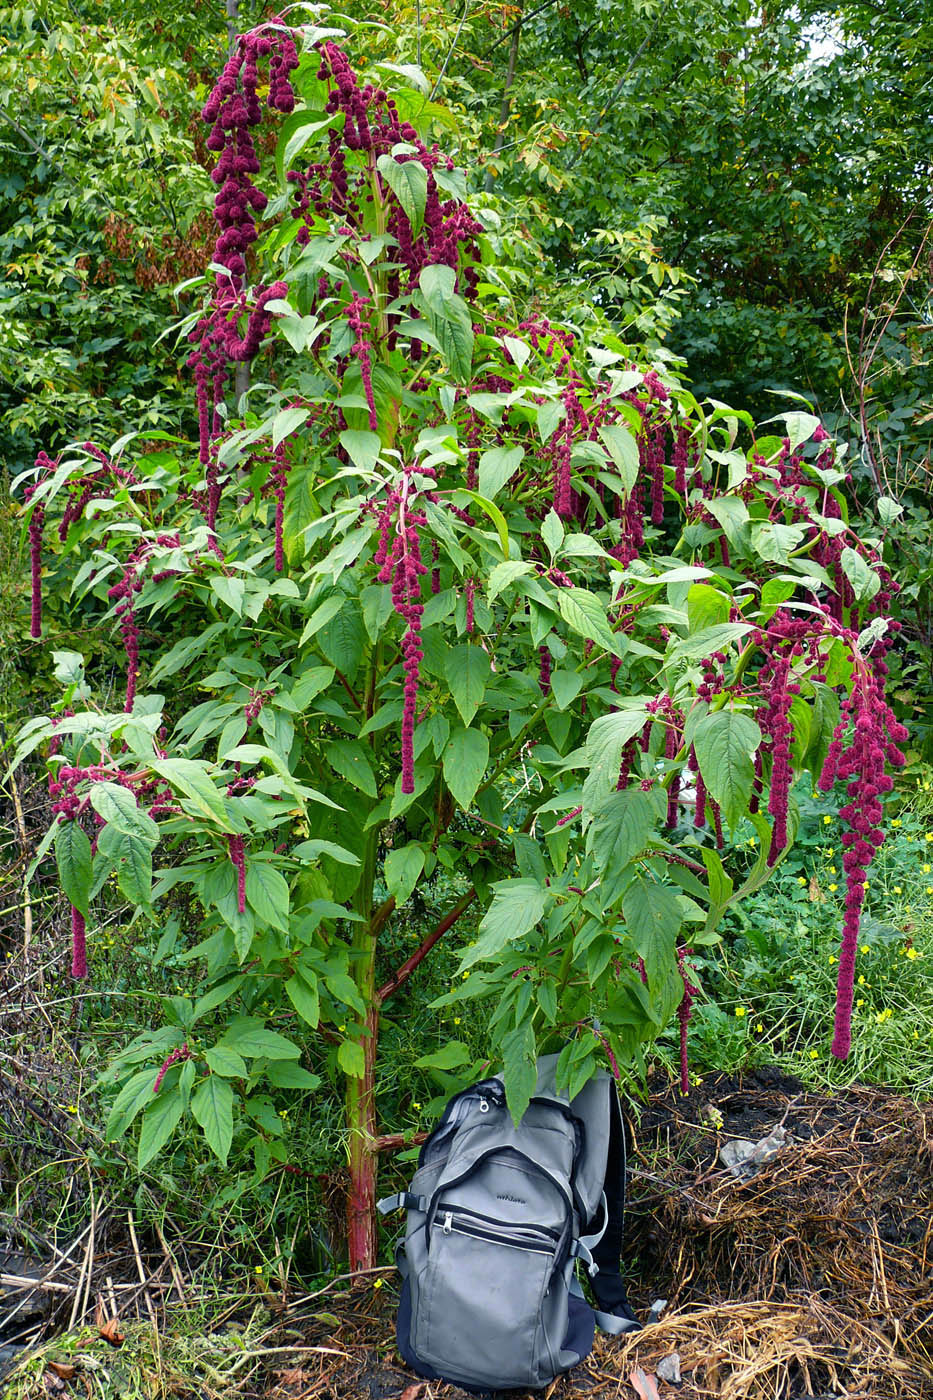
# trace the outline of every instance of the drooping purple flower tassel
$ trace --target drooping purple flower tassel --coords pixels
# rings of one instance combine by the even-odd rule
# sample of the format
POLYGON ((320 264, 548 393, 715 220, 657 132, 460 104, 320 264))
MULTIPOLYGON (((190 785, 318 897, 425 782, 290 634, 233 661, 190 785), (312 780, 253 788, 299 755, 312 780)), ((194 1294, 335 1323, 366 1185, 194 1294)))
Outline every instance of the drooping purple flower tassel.
POLYGON ((72 959, 71 974, 74 979, 86 979, 87 973, 86 933, 84 915, 73 905, 71 911, 72 943, 72 959))

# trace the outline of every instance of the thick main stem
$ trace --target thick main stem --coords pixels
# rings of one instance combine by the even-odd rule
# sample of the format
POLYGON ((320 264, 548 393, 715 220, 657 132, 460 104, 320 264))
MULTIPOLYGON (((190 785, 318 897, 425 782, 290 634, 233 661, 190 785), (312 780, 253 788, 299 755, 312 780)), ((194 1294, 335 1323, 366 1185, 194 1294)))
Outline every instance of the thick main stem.
POLYGON ((367 1009, 362 1035, 363 1076, 347 1074, 346 1091, 350 1185, 347 1202, 347 1227, 350 1271, 374 1268, 376 1259, 375 1205, 378 1152, 375 1109, 375 1067, 379 1025, 379 998, 375 987, 376 951, 382 921, 373 914, 372 901, 378 831, 378 826, 368 833, 363 856, 363 869, 355 904, 364 921, 355 925, 352 948, 354 978, 362 1000, 367 1009))

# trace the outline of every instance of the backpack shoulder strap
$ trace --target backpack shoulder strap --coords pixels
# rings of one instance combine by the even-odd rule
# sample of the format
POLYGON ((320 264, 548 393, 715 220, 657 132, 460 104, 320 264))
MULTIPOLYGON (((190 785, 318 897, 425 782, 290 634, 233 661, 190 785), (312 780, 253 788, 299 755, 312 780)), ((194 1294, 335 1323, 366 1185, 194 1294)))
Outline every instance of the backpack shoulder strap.
POLYGON ((584 1237, 587 1242, 592 1238, 591 1250, 597 1271, 592 1277, 591 1284, 598 1306, 596 1314, 597 1325, 604 1331, 616 1332, 633 1330, 640 1327, 629 1304, 620 1270, 626 1188, 627 1152, 627 1128, 615 1083, 611 1081, 609 1096, 609 1136, 604 1193, 605 1223, 597 1237, 584 1237))

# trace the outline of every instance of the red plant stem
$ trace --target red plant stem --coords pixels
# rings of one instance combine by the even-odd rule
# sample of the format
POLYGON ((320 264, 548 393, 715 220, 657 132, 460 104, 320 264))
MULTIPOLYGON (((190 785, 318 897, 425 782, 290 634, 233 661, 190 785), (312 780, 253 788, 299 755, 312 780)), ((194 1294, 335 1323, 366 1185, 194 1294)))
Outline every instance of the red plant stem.
POLYGON ((475 888, 471 887, 469 891, 461 898, 408 959, 400 967, 376 994, 380 1004, 394 994, 408 979, 443 935, 454 925, 476 897, 475 888))
POLYGON ((87 975, 86 935, 84 915, 72 905, 71 914, 72 936, 72 959, 71 976, 76 979, 84 979, 87 975))

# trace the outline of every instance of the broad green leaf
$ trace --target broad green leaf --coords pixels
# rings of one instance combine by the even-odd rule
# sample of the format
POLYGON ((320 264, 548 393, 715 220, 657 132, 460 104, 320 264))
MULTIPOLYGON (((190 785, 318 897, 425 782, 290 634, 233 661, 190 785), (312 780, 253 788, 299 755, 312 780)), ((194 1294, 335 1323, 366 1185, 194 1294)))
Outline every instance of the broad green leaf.
POLYGON ((150 1065, 134 1074, 121 1088, 111 1108, 106 1125, 105 1141, 114 1141, 125 1133, 140 1111, 154 1102, 153 1087, 157 1074, 156 1066, 150 1065))
POLYGON ((55 829, 54 842, 56 862, 62 890, 72 905, 87 919, 89 911, 88 907, 93 867, 90 841, 76 820, 59 821, 55 829))
POLYGON ((840 562, 847 579, 852 587, 856 602, 861 603, 869 600, 874 597, 881 587, 881 581, 877 572, 869 566, 861 553, 850 547, 845 547, 841 553, 840 562))
POLYGON ((206 765, 200 761, 180 758, 150 760, 150 765, 168 784, 186 798, 202 817, 206 817, 217 824, 221 830, 228 832, 232 831, 225 809, 223 796, 212 782, 206 765))
POLYGON ((204 1053, 204 1058, 213 1073, 224 1077, 239 1078, 248 1078, 248 1070, 245 1062, 240 1054, 229 1046, 217 1045, 207 1049, 204 1053))
POLYGON ((291 689, 290 698, 296 713, 301 714, 306 710, 315 696, 328 687, 333 680, 335 673, 333 667, 325 666, 311 666, 301 672, 291 689))
POLYGON ((337 1061, 341 1070, 348 1076, 362 1079, 365 1073, 365 1060, 364 1047, 357 1041, 343 1040, 338 1049, 337 1061))
POLYGON ((490 500, 494 500, 498 493, 512 477, 520 466, 524 457, 524 448, 519 446, 510 448, 499 447, 488 450, 480 457, 478 469, 478 488, 480 494, 490 500))
POLYGON ((212 1073, 199 1087, 192 1098, 191 1107, 192 1114, 203 1130, 208 1145, 222 1164, 226 1164, 233 1133, 233 1112, 234 1092, 227 1080, 212 1073))
POLYGON ((417 237, 423 224, 427 193, 427 172, 416 155, 409 159, 398 160, 390 154, 384 154, 377 159, 378 170, 397 197, 411 226, 412 236, 417 237))
POLYGON ((690 632, 695 633, 709 627, 728 622, 731 603, 731 599, 725 594, 707 584, 697 583, 691 585, 687 593, 687 610, 690 632))
POLYGON ((626 638, 615 636, 608 623, 605 606, 595 595, 577 587, 557 588, 557 600, 561 615, 570 627, 581 636, 598 644, 613 655, 622 656, 626 638))
POLYGON ((378 460, 381 449, 380 437, 372 431, 347 429, 339 433, 339 440, 353 463, 362 471, 368 472, 372 471, 378 460))
POLYGON ((419 279, 419 283, 427 308, 429 320, 450 370, 460 383, 468 383, 471 377, 474 338, 471 313, 465 301, 454 291, 455 277, 453 270, 447 266, 432 264, 422 269, 419 279))
POLYGON ((89 798, 91 805, 107 824, 124 833, 139 836, 153 845, 160 838, 157 824, 144 812, 140 810, 135 795, 126 788, 115 783, 103 782, 93 784, 89 791, 89 798))
POLYGON ((493 900, 479 927, 479 936, 474 945, 464 951, 458 969, 461 973, 480 961, 493 959, 511 942, 524 938, 542 919, 551 900, 550 892, 533 879, 517 879, 498 882, 494 887, 493 900))
POLYGON ((286 981, 285 986, 286 993, 301 1018, 314 1029, 318 1026, 320 1017, 320 1005, 318 988, 315 980, 297 974, 286 981))
POLYGON ((563 542, 565 531, 560 518, 555 510, 551 507, 541 525, 541 537, 549 552, 551 559, 556 556, 563 542))
POLYGON ((564 669, 552 671, 550 679, 551 690, 556 703, 562 711, 578 696, 583 684, 583 678, 577 671, 564 669))
POLYGON ((274 450, 301 425, 306 422, 311 412, 310 407, 291 407, 282 410, 273 418, 272 429, 272 445, 274 450))
POLYGON ((143 1115, 137 1157, 138 1166, 141 1170, 157 1155, 170 1139, 182 1115, 184 1104, 181 1092, 178 1088, 161 1090, 152 1105, 143 1115))
POLYGON ((469 725, 482 702, 491 672, 490 660, 484 649, 476 645, 464 644, 450 649, 445 658, 445 673, 456 706, 465 725, 469 725))
POLYGON ((727 646, 744 637, 753 630, 752 624, 740 623, 727 623, 706 627, 669 645, 665 660, 665 667, 680 663, 686 660, 697 660, 707 656, 717 650, 725 650, 727 646))
POLYGON ((238 616, 242 615, 246 584, 244 579, 236 575, 213 574, 210 580, 210 586, 219 599, 223 602, 238 616))
POLYGON ((280 1061, 268 1066, 264 1072, 266 1080, 272 1085, 276 1087, 313 1091, 321 1086, 321 1077, 308 1071, 298 1064, 292 1061, 280 1061))
POLYGON ((104 828, 114 831, 114 837, 108 845, 108 856, 116 873, 120 890, 131 905, 149 906, 152 896, 152 844, 138 835, 118 831, 114 828, 104 828))
POLYGON ((733 830, 746 813, 754 776, 753 757, 761 742, 762 735, 758 726, 750 716, 729 707, 706 715, 697 725, 693 735, 693 744, 700 772, 709 793, 718 804, 727 823, 733 830))
POLYGON ((387 890, 396 899, 396 907, 400 908, 409 898, 424 868, 425 862, 425 851, 421 846, 411 843, 402 847, 391 850, 385 857, 384 873, 387 890))
POLYGON ((326 623, 319 633, 319 645, 325 657, 345 678, 352 685, 360 665, 366 642, 365 628, 360 610, 349 598, 345 598, 343 608, 326 623))
POLYGON ((247 901, 260 922, 287 932, 289 915, 289 887, 281 873, 267 861, 247 857, 246 876, 245 884, 247 901))
POLYGON ((468 810, 485 772, 489 756, 489 740, 480 730, 470 728, 457 730, 452 734, 444 751, 443 766, 444 778, 451 793, 457 802, 464 810, 468 810))
POLYGON ((637 952, 644 961, 650 990, 662 984, 675 961, 676 939, 681 926, 681 917, 678 897, 673 890, 662 886, 649 879, 638 876, 626 892, 622 904, 624 920, 637 952))
POLYGON ((641 732, 650 715, 643 707, 618 711, 598 718, 591 724, 587 737, 585 749, 586 760, 590 770, 583 787, 583 805, 587 811, 594 811, 599 807, 608 790, 615 787, 620 772, 622 752, 626 744, 641 732))
POLYGON ((471 1062, 472 1058, 470 1050, 463 1042, 455 1040, 449 1042, 439 1050, 423 1056, 414 1062, 416 1067, 449 1071, 459 1068, 471 1062))
MULTIPOLYGON (((326 599, 316 607, 309 617, 303 629, 299 642, 299 646, 303 646, 306 641, 313 636, 348 605, 348 600, 343 593, 338 592, 326 599)), ((315 672, 324 672, 328 668, 316 667, 315 672)), ((331 678, 334 673, 330 671, 331 678)))
POLYGON ((375 775, 364 745, 357 740, 347 739, 334 739, 325 742, 324 750, 325 757, 333 769, 355 787, 371 798, 377 798, 377 788, 375 775))
POLYGON ((509 542, 508 527, 504 516, 495 504, 475 491, 464 489, 461 493, 475 503, 488 517, 496 528, 503 554, 508 557, 509 549, 509 542))
POLYGON ((526 576, 534 572, 533 565, 527 562, 516 560, 507 560, 495 565, 490 574, 487 586, 487 596, 490 603, 506 588, 510 586, 519 577, 526 576))
POLYGON ((636 787, 614 792, 601 804, 588 834, 588 841, 598 866, 605 873, 618 873, 643 851, 654 828, 658 815, 657 806, 651 793, 644 792, 636 787))
POLYGON ((231 1021, 218 1045, 232 1048, 242 1056, 249 1058, 266 1058, 272 1060, 287 1060, 299 1058, 301 1052, 298 1046, 278 1033, 267 1028, 259 1018, 242 1016, 231 1021))
POLYGON ((501 1045, 503 1057, 503 1076, 507 1104, 514 1123, 518 1125, 528 1107, 537 1082, 536 1047, 534 1032, 530 1019, 504 1036, 501 1045))
POLYGON ((619 423, 602 425, 599 429, 599 435, 619 472, 624 488, 624 493, 626 500, 636 484, 639 470, 639 449, 635 438, 631 432, 619 423))

